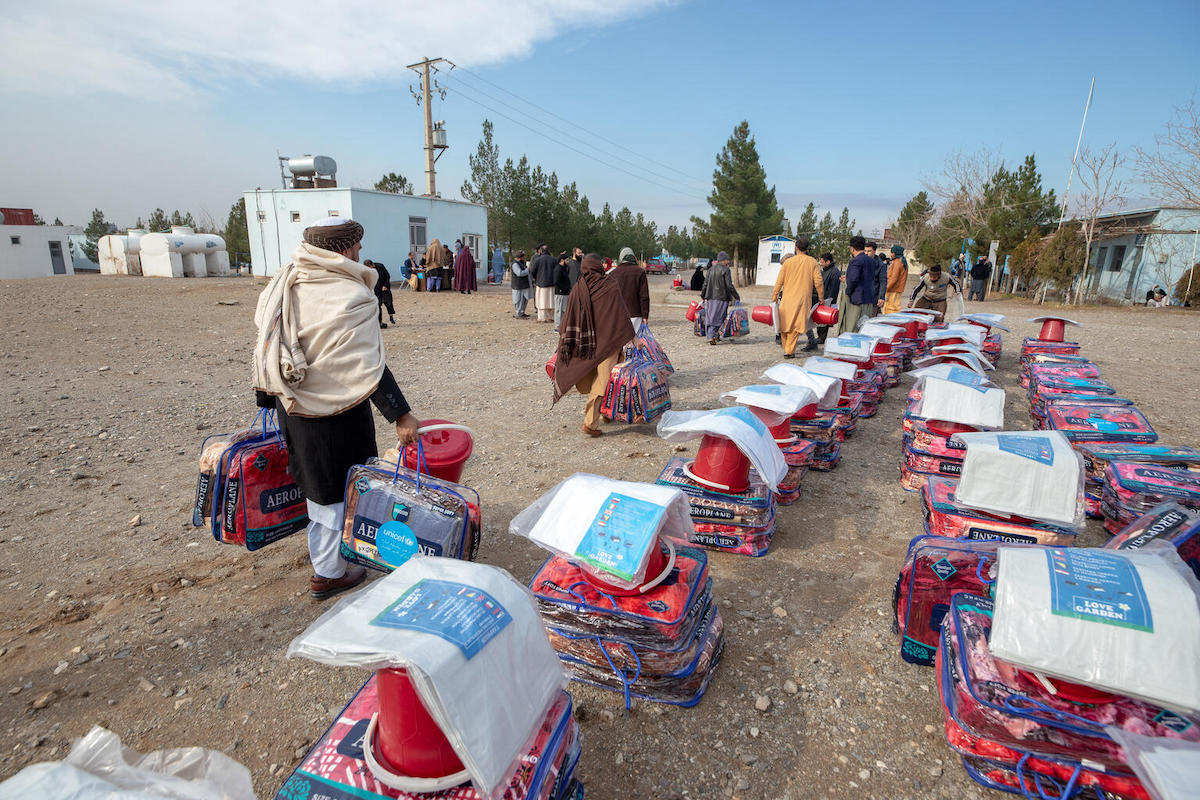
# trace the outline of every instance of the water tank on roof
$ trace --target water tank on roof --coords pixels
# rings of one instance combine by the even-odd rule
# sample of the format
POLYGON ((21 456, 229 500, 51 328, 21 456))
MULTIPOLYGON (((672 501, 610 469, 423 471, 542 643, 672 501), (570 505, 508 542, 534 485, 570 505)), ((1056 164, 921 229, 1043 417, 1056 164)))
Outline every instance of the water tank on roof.
POLYGON ((324 176, 336 176, 337 165, 334 159, 326 156, 316 155, 318 156, 305 155, 305 156, 287 159, 287 166, 292 175, 301 177, 324 176))

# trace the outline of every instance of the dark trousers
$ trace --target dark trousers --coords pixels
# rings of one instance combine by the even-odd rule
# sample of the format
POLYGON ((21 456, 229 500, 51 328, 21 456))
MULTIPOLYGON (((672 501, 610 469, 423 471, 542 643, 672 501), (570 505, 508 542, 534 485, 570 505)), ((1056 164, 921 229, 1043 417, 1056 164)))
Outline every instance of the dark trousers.
POLYGON ((383 323, 383 310, 386 305, 387 310, 390 318, 394 318, 395 313, 392 296, 390 292, 377 296, 379 308, 379 322, 383 323))

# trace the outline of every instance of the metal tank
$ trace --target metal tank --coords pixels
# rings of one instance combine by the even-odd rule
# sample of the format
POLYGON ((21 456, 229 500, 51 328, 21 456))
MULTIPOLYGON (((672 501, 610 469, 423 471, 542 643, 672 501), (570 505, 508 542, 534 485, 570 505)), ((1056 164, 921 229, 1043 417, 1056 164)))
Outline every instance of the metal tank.
POLYGON ((305 154, 305 156, 287 159, 287 167, 293 176, 301 177, 326 176, 332 176, 336 175, 337 166, 335 160, 329 157, 320 155, 314 156, 305 154))

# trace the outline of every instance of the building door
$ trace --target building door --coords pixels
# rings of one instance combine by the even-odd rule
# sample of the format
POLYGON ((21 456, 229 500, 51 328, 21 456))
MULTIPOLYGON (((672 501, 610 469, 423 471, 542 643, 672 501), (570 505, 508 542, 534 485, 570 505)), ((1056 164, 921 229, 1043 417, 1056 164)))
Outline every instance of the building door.
POLYGON ((427 220, 423 217, 409 217, 410 247, 416 254, 419 257, 425 254, 427 249, 427 220))
POLYGON ((49 241, 49 247, 50 257, 52 266, 53 274, 66 274, 66 269, 61 242, 57 241, 49 241))

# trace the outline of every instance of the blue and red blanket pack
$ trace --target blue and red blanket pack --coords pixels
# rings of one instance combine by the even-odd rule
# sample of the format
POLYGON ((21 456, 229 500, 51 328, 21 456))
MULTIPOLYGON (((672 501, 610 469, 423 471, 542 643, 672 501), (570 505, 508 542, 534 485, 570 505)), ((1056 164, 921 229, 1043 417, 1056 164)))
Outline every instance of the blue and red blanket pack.
POLYGON ((241 546, 253 551, 301 530, 308 525, 307 506, 303 494, 288 472, 288 451, 272 412, 261 411, 247 430, 207 437, 202 444, 192 524, 197 527, 208 526, 215 541, 241 546))

